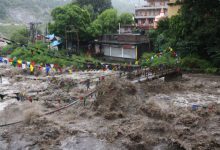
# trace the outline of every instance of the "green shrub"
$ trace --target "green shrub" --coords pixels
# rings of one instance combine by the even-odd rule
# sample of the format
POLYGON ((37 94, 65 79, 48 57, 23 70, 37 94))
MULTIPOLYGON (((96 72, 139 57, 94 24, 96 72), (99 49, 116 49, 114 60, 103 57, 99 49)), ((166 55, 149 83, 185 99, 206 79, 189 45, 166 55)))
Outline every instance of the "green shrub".
POLYGON ((96 64, 100 62, 94 58, 90 57, 92 56, 83 55, 79 55, 81 56, 74 55, 70 58, 65 56, 62 51, 58 51, 48 50, 45 44, 43 43, 37 43, 34 45, 28 45, 30 46, 26 48, 20 47, 16 48, 11 54, 10 57, 13 58, 15 57, 26 61, 35 61, 36 63, 51 64, 58 64, 61 66, 73 66, 76 68, 81 69, 84 67, 84 63, 90 62, 91 63, 96 64), (33 49, 33 54, 32 52, 33 49), (57 56, 59 57, 54 57, 57 56))
POLYGON ((8 45, 4 47, 2 48, 4 49, 0 50, 0 54, 1 56, 5 56, 11 54, 13 51, 13 47, 10 45, 8 45))
POLYGON ((150 57, 155 55, 155 53, 149 53, 147 52, 143 54, 141 58, 142 59, 146 59, 150 58, 150 57))
POLYGON ((187 68, 200 69, 205 70, 207 68, 212 68, 212 66, 210 62, 206 60, 202 59, 201 59, 197 56, 186 56, 188 57, 184 57, 181 61, 181 65, 183 68, 187 68))
POLYGON ((159 57, 154 57, 153 61, 152 59, 151 61, 151 57, 156 55, 156 53, 144 53, 143 57, 142 55, 141 64, 142 66, 155 67, 157 67, 161 65, 161 64, 167 66, 176 66, 177 64, 177 59, 176 57, 172 57, 171 52, 167 52, 163 54, 159 57))
POLYGON ((212 74, 214 74, 218 72, 218 69, 216 68, 206 68, 205 71, 205 73, 212 74))

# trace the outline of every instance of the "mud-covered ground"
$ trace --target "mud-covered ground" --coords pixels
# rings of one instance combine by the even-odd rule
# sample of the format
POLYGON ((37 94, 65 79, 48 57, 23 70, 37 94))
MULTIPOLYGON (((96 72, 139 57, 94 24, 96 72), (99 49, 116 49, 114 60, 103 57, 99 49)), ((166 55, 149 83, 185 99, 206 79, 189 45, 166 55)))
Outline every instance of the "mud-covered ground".
MULTIPOLYGON (((83 101, 77 100, 76 104, 70 107, 52 114, 44 116, 43 114, 60 108, 60 107, 70 103, 79 97, 86 95, 95 89, 95 83, 92 84, 92 88, 87 91, 84 85, 74 85, 82 78, 78 77, 74 80, 68 75, 60 76, 56 78, 50 78, 40 77, 36 80, 32 77, 28 76, 21 78, 21 72, 10 68, 7 72, 1 68, 0 72, 5 75, 3 82, 0 86, 0 94, 6 95, 0 104, 0 125, 6 124, 22 120, 23 122, 13 125, 0 128, 0 150, 11 149, 75 149, 79 150, 128 149, 132 150, 139 149, 153 150, 204 149, 220 150, 220 77, 216 76, 200 74, 184 74, 182 81, 169 82, 165 82, 161 79, 150 82, 143 82, 134 85, 124 79, 112 78, 107 79, 97 86, 97 93, 87 99, 85 107, 83 101), (23 93, 24 101, 17 101, 15 93, 23 93)), ((84 79, 102 75, 102 73, 94 73, 83 72, 79 74, 84 79)))

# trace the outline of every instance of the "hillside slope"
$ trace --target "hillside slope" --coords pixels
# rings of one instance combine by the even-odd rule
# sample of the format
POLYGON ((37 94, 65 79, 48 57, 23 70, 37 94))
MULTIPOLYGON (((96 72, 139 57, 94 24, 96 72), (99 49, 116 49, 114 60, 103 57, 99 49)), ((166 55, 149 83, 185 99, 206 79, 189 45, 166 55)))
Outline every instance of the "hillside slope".
POLYGON ((63 5, 71 1, 72 0, 0 0, 0 22, 3 23, 28 23, 32 21, 34 21, 47 22, 50 17, 50 11, 54 8, 58 6, 63 5))
MULTIPOLYGON (((22 27, 26 27, 28 23, 33 22, 42 22, 43 24, 51 21, 50 13, 52 9, 58 6, 61 6, 71 2, 73 0, 0 0, 0 36, 10 37, 13 32, 22 27)), ((144 0, 112 0, 112 4, 114 8, 118 10, 119 13, 126 12, 134 13, 135 6, 138 5, 145 3, 144 0)))
MULTIPOLYGON (((71 2, 71 0, 0 0, 0 23, 14 23, 25 24, 34 21, 46 22, 50 21, 50 13, 52 9, 58 6, 64 5, 67 3, 71 2)), ((144 0, 112 0, 113 7, 117 9, 120 12, 127 12, 134 13, 134 10, 135 6, 144 2, 144 0)))

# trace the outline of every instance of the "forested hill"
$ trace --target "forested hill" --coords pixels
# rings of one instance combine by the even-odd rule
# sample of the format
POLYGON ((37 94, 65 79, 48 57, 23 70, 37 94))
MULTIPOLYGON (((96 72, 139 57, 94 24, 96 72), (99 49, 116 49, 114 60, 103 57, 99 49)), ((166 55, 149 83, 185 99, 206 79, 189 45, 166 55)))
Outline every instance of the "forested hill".
MULTIPOLYGON (((53 8, 63 5, 72 1, 73 0, 0 0, 0 23, 28 23, 32 21, 35 21, 48 22, 50 18, 50 13, 53 8)), ((137 4, 143 3, 144 0, 112 0, 112 4, 114 8, 115 8, 120 12, 129 12, 134 13, 134 11, 135 5, 139 5, 137 4)))
POLYGON ((0 23, 28 23, 32 21, 39 21, 43 22, 47 21, 50 17, 50 10, 58 6, 63 5, 71 1, 72 0, 0 0, 0 23))

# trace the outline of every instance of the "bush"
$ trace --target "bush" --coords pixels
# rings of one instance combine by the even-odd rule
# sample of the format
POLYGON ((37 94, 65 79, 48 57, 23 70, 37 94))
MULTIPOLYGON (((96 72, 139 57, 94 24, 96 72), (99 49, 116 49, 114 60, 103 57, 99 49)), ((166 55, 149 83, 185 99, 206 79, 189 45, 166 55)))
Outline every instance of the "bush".
POLYGON ((0 54, 1 56, 5 56, 11 54, 13 50, 13 47, 10 45, 5 46, 1 51, 0 49, 0 54))
POLYGON ((177 63, 176 58, 170 56, 170 54, 166 54, 164 55, 160 56, 162 57, 156 58, 155 59, 153 62, 151 66, 156 67, 157 67, 162 64, 166 66, 172 67, 177 65, 177 63))
POLYGON ((212 74, 214 74, 218 72, 218 69, 216 68, 206 68, 205 71, 205 73, 212 74))
POLYGON ((177 64, 177 58, 172 56, 171 52, 167 52, 163 53, 160 57, 154 57, 153 61, 152 59, 151 61, 151 57, 157 55, 156 53, 144 53, 141 60, 141 64, 142 66, 155 67, 159 67, 160 65, 171 66, 169 67, 176 66, 177 64))
POLYGON ((141 59, 146 59, 150 58, 150 57, 155 55, 155 53, 149 53, 147 52, 143 54, 141 59))
POLYGON ((10 57, 12 58, 17 57, 15 58, 21 59, 27 61, 33 61, 39 64, 41 63, 46 64, 57 64, 60 66, 74 66, 75 68, 82 69, 84 66, 84 64, 89 62, 94 64, 98 64, 100 62, 90 56, 83 55, 77 56, 78 55, 73 55, 71 58, 64 56, 62 51, 57 51, 49 50, 47 49, 45 44, 41 43, 37 43, 34 45, 30 45, 29 47, 25 48, 18 47, 11 53, 10 57), (33 54, 32 52, 33 49, 33 54), (57 56, 59 57, 54 57, 57 56))
POLYGON ((201 59, 197 56, 195 56, 191 55, 193 56, 188 56, 183 58, 181 62, 181 66, 184 68, 200 69, 205 70, 207 68, 212 68, 212 66, 210 62, 206 60, 202 59, 201 59))

